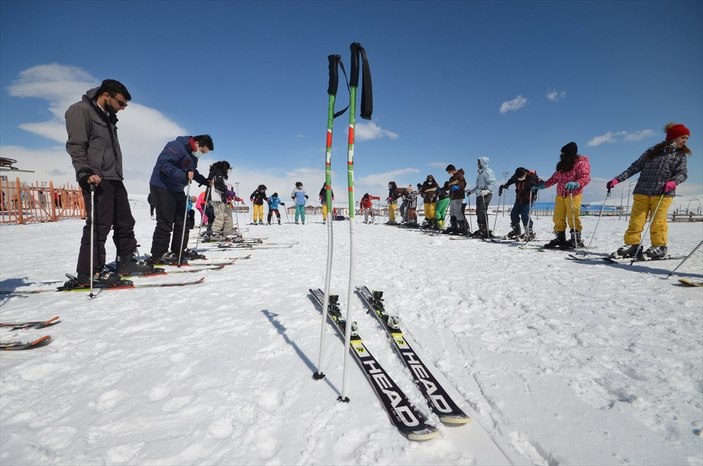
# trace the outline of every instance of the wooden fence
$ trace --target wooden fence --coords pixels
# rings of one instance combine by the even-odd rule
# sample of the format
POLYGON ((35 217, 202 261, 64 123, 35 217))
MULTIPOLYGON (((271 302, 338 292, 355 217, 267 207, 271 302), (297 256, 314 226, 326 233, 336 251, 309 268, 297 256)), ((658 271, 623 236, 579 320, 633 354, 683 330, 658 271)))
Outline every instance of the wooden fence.
POLYGON ((56 221, 65 218, 86 218, 85 206, 80 188, 65 185, 57 188, 53 187, 53 182, 45 183, 31 183, 21 182, 18 177, 14 182, 2 176, 0 180, 0 224, 20 224, 56 221))

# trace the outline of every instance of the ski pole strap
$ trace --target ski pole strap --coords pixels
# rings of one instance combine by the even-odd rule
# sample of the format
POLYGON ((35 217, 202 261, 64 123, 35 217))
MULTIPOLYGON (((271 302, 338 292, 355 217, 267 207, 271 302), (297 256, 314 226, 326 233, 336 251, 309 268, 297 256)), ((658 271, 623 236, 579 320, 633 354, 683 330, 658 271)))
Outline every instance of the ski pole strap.
MULTIPOLYGON (((329 79, 327 92, 329 96, 336 96, 338 88, 338 68, 341 68, 343 74, 349 90, 349 85, 345 69, 340 55, 329 55, 328 57, 329 79)), ((349 106, 348 104, 345 108, 334 113, 333 118, 336 118, 345 113, 349 106)))
POLYGON ((350 87, 358 87, 359 77, 359 57, 361 57, 363 78, 362 85, 361 99, 360 118, 370 120, 372 115, 373 109, 372 84, 370 68, 365 50, 359 42, 355 42, 350 45, 351 53, 350 87))

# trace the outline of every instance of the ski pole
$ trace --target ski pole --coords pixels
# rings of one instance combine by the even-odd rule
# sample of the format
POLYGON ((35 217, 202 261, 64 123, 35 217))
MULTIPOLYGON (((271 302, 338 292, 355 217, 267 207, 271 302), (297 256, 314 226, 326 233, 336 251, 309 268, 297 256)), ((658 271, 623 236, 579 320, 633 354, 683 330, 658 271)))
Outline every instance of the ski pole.
MULTIPOLYGON (((495 214, 494 222, 493 231, 495 231, 497 223, 498 214, 500 209, 496 209, 495 214)), ((498 208, 501 205, 502 193, 499 192, 499 197, 498 208)))
MULTIPOLYGON (((204 223, 202 218, 201 217, 201 222, 198 230, 198 234, 196 240, 195 250, 197 251, 199 244, 200 237, 203 224, 204 223)), ((203 207, 203 212, 205 212, 205 206, 209 203, 211 192, 211 188, 206 190, 207 195, 206 196, 205 200, 205 204, 203 207)))
MULTIPOLYGON (((652 214, 644 226, 640 241, 636 250, 636 252, 631 261, 630 264, 631 265, 634 263, 638 256, 644 240, 644 233, 648 230, 651 223, 656 215, 664 196, 662 193, 658 202, 652 214)), ((651 232, 650 235, 651 237, 651 232)))
POLYGON ((182 233, 178 257, 178 262, 177 267, 180 268, 181 266, 181 260, 183 251, 186 228, 188 211, 188 202, 191 184, 191 180, 189 179, 186 192, 186 199, 184 213, 182 233))
POLYGON ((574 254, 578 254, 578 241, 576 225, 576 219, 574 202, 573 197, 573 192, 570 191, 569 195, 570 197, 571 206, 572 220, 573 235, 574 247, 574 254))
MULTIPOLYGON (((326 323, 329 304, 329 295, 333 254, 333 227, 331 219, 331 160, 334 119, 344 112, 346 108, 337 115, 334 110, 338 86, 338 68, 340 67, 344 70, 340 55, 328 55, 328 70, 329 74, 328 85, 328 103, 325 158, 325 202, 327 209, 326 215, 327 233, 327 253, 322 316, 317 370, 313 375, 314 379, 319 380, 325 377, 322 367, 326 323)), ((288 210, 286 207, 286 219, 289 224, 288 210)))
POLYGON ((665 277, 667 279, 676 272, 676 270, 684 264, 693 254, 697 250, 703 245, 703 241, 701 241, 672 271, 665 277))
POLYGON ((583 257, 587 255, 590 248, 601 219, 604 209, 607 200, 611 193, 611 189, 608 189, 605 198, 601 207, 596 225, 592 233, 585 251, 582 253, 583 257))
POLYGON ((91 209, 90 218, 91 223, 90 232, 90 290, 89 297, 92 298, 96 295, 93 293, 94 287, 94 250, 95 244, 94 235, 95 213, 95 204, 94 200, 95 196, 95 185, 90 183, 90 211, 91 209))
POLYGON ((359 58, 361 58, 363 70, 362 102, 360 115, 362 119, 370 120, 372 112, 372 98, 370 69, 365 51, 360 43, 354 42, 351 46, 350 95, 347 164, 348 198, 350 235, 350 254, 349 277, 347 299, 347 307, 345 321, 345 348, 347 349, 344 353, 342 391, 338 400, 344 402, 350 402, 346 393, 349 353, 352 323, 350 317, 354 291, 353 281, 354 277, 355 254, 354 237, 355 211, 354 184, 354 167, 353 163, 354 153, 355 112, 356 108, 356 91, 359 79, 359 58))

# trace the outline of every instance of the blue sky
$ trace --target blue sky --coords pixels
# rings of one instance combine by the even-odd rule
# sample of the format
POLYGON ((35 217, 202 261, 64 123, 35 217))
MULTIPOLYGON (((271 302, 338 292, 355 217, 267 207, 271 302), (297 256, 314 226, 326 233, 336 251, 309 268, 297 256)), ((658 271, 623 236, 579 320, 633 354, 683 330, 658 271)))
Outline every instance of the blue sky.
MULTIPOLYGON (((590 155, 593 181, 586 191, 586 201, 602 201, 605 182, 622 171, 648 147, 664 139, 663 124, 674 120, 690 127, 689 180, 677 190, 682 195, 703 193, 703 2, 657 1, 532 2, 392 1, 201 1, 99 2, 0 0, 0 156, 18 159, 18 167, 36 170, 35 179, 73 182, 74 173, 65 149, 64 110, 105 77, 121 80, 134 98, 119 116, 128 190, 133 194, 146 194, 152 166, 164 144, 179 135, 210 133, 216 150, 200 164, 204 172, 214 160, 228 160, 234 168, 230 180, 245 197, 260 183, 286 195, 300 179, 310 193, 316 193, 323 183, 327 100, 327 55, 337 53, 349 67, 349 43, 359 41, 368 52, 373 77, 374 113, 372 122, 357 119, 355 166, 357 199, 365 192, 383 194, 390 179, 401 185, 423 181, 429 173, 443 181, 448 162, 465 169, 470 182, 475 181, 477 156, 488 156, 499 179, 519 166, 536 169, 544 179, 552 174, 562 145, 575 140, 582 154, 590 155)), ((333 155, 334 186, 339 202, 346 190, 346 132, 347 114, 335 119, 333 155)), ((346 105, 347 94, 341 85, 337 107, 346 105)))

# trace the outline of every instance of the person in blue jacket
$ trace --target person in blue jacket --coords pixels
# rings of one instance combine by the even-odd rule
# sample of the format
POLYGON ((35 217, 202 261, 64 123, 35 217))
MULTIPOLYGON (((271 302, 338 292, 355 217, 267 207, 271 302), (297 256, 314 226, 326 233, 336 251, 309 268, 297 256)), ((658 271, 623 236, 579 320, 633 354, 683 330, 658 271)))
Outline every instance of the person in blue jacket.
POLYGON ((295 223, 298 224, 299 222, 299 217, 303 224, 305 224, 305 206, 308 196, 303 188, 303 182, 295 182, 295 188, 291 194, 291 199, 293 199, 295 203, 295 223))
POLYGON ((268 207, 269 207, 267 219, 267 223, 270 225, 271 223, 272 215, 275 214, 277 218, 279 226, 281 223, 281 216, 279 210, 279 205, 285 206, 285 203, 280 200, 278 193, 274 193, 268 200, 268 207))
POLYGON ((185 219, 186 195, 183 190, 193 179, 201 185, 208 185, 208 180, 197 171, 198 158, 214 149, 212 138, 208 135, 197 136, 181 136, 166 144, 156 161, 150 180, 150 193, 156 209, 156 225, 153 235, 151 249, 151 262, 155 265, 177 263, 180 254, 182 262, 185 256, 181 247, 186 248, 188 240, 188 228, 182 238, 183 226, 185 219))

